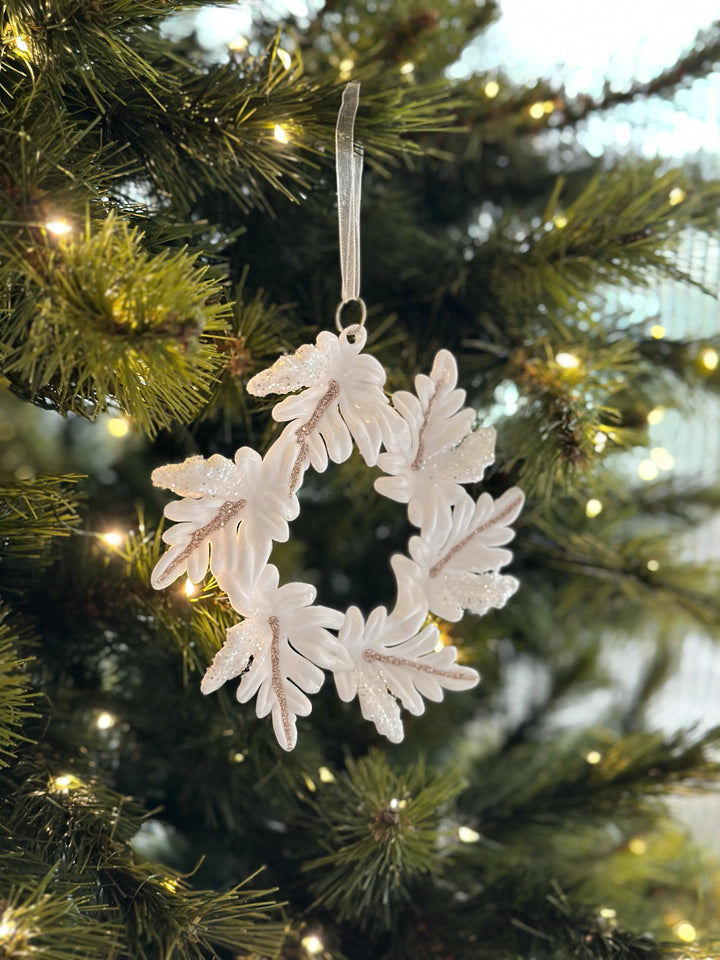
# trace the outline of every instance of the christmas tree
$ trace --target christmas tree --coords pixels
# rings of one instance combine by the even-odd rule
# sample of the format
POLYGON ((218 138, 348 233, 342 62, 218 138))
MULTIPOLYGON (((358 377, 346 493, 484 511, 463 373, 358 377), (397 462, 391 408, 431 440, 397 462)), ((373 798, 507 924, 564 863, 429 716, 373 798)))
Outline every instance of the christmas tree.
POLYGON ((255 4, 248 33, 211 54, 193 32, 197 10, 175 0, 11 0, 1 6, 0 240, 2 393, 0 397, 0 958, 174 960, 237 957, 340 960, 720 957, 720 863, 677 816, 674 797, 710 791, 720 778, 720 731, 658 722, 652 706, 677 670, 686 634, 713 638, 719 624, 718 571, 707 546, 719 492, 713 470, 682 478, 653 432, 664 416, 713 418, 719 382, 717 326, 675 333, 652 296, 663 284, 711 303, 717 289, 694 268, 687 244, 712 251, 720 186, 702 165, 586 148, 586 124, 617 107, 673 95, 711 73, 720 58, 718 23, 657 75, 595 94, 569 94, 558 81, 519 82, 481 52, 464 78, 452 68, 500 14, 496 0, 329 2, 282 18, 255 4), (363 332, 357 302, 342 311, 353 337, 332 333, 340 292, 335 124, 347 82, 361 84, 354 135, 364 154, 361 213, 363 332), (361 386, 393 428, 353 424, 353 392, 341 383, 332 428, 311 437, 320 409, 298 421, 291 493, 276 510, 272 451, 328 370, 325 354, 365 338, 361 386), (279 636, 281 614, 256 629, 245 583, 216 561, 229 542, 251 584, 298 607, 285 655, 305 660, 301 680, 255 677, 279 636), (452 522, 426 581, 465 551, 469 530, 496 531, 439 600, 416 601, 426 525, 452 522), (443 683, 404 683, 399 643, 444 668, 443 683), (291 398, 277 419, 279 397, 252 389, 283 354, 291 398), (402 471, 421 462, 424 442, 437 461, 420 496, 402 471), (201 520, 216 480, 238 510, 201 520), (278 513, 257 559, 247 547, 273 508, 278 513), (348 649, 375 630, 378 646, 349 666, 348 649), (297 744, 288 717, 268 717, 280 701, 297 706, 297 744), (336 659, 310 665, 319 630, 336 659))

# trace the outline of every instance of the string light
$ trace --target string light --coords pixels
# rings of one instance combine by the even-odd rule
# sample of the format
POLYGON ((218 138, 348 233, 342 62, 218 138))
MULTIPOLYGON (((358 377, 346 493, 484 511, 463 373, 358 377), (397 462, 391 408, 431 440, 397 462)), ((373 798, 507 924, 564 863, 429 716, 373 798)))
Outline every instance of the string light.
POLYGON ((291 69, 292 64, 292 59, 290 55, 287 51, 282 48, 278 47, 276 51, 277 56, 286 71, 291 69))
POLYGON ((492 80, 486 83, 484 87, 484 92, 485 96, 491 99, 495 98, 498 94, 500 90, 499 82, 492 80))
POLYGON ((169 877, 167 877, 161 881, 161 886, 170 892, 176 892, 178 888, 179 884, 179 880, 169 877))
POLYGON ((338 69, 339 69, 340 79, 345 80, 349 79, 354 68, 355 64, 353 60, 349 58, 345 58, 340 61, 338 69))
POLYGON ((63 236, 70 232, 72 228, 66 220, 49 221, 45 225, 47 231, 57 236, 63 236))
POLYGON ((603 509, 603 505, 601 501, 596 498, 592 498, 587 501, 585 509, 586 516, 589 518, 593 518, 599 515, 603 509))
POLYGON ((106 423, 107 430, 110 435, 116 438, 120 438, 124 437, 129 433, 130 427, 128 420, 123 417, 110 417, 106 423))
POLYGON ((588 764, 592 765, 596 765, 600 763, 602 759, 602 756, 600 752, 596 750, 591 750, 585 755, 585 759, 588 764))
POLYGON ((654 559, 648 560, 646 565, 648 570, 652 572, 656 572, 661 567, 658 561, 654 559))
POLYGON ((237 751, 232 754, 231 758, 234 763, 241 763, 245 761, 246 757, 244 752, 237 751))
POLYGON ((693 942, 696 938, 696 931, 693 925, 687 921, 682 921, 673 926, 673 932, 678 938, 684 942, 693 942))
POLYGON ((651 336, 655 339, 662 339, 666 334, 666 328, 660 324, 656 324, 651 327, 650 332, 651 336))
POLYGON ((318 771, 319 778, 321 782, 326 783, 330 783, 334 782, 336 778, 334 776, 331 770, 325 766, 321 766, 318 771))
POLYGON ((236 52, 242 52, 248 48, 248 40, 243 34, 239 34, 234 38, 232 39, 228 45, 229 50, 236 52))
POLYGON ((313 793, 317 791, 317 787, 313 780, 309 776, 305 774, 303 777, 305 785, 308 790, 313 793))
POLYGON ((580 365, 580 361, 578 357, 568 352, 560 352, 555 357, 555 362, 563 368, 568 370, 575 369, 580 365))
POLYGON ((554 226, 558 229, 562 229, 567 226, 568 220, 566 216, 561 214, 553 216, 552 222, 554 226))
POLYGON ((301 940, 301 945, 309 955, 313 956, 318 954, 323 951, 324 945, 320 938, 316 934, 312 934, 305 937, 301 940))
POLYGON ((457 833, 459 842, 468 843, 474 843, 478 841, 481 835, 476 831, 469 827, 465 826, 459 826, 457 833))
POLYGON ((100 536, 100 539, 107 545, 111 547, 118 547, 123 543, 124 539, 123 534, 118 531, 108 531, 100 536))
POLYGON ((273 134, 275 139, 282 144, 286 144, 290 141, 287 133, 284 127, 279 124, 275 124, 273 134))
POLYGON ((184 586, 184 592, 187 597, 191 597, 197 592, 197 588, 195 583, 188 577, 185 581, 184 586))
POLYGON ((654 461, 649 459, 643 459, 638 466, 638 475, 641 480, 649 482, 657 478, 659 471, 658 467, 654 461))
POLYGON ((410 61, 407 61, 400 66, 400 74, 407 76, 413 73, 415 69, 414 63, 410 61))
POLYGON ((29 51, 29 46, 26 40, 22 36, 18 36, 14 38, 14 45, 17 51, 26 55, 29 51))
POLYGON ((640 856, 646 853, 647 849, 647 843, 642 837, 632 837, 628 843, 628 848, 631 853, 637 856, 640 856))
POLYGON ((651 450, 651 458, 661 470, 671 471, 675 464, 675 460, 672 454, 663 447, 656 447, 651 450))
POLYGON ((594 436, 593 439, 594 448, 596 452, 602 452, 607 444, 608 440, 608 436, 602 431, 597 431, 594 436))
POLYGON ((528 111, 531 118, 536 119, 540 119, 544 116, 545 112, 544 102, 536 102, 529 107, 528 111))
POLYGON ((647 415, 647 422, 651 425, 656 425, 663 421, 665 413, 665 409, 663 406, 659 406, 652 409, 647 415))
POLYGON ((674 206, 682 202, 686 198, 686 194, 685 190, 679 187, 675 187, 670 191, 669 196, 669 204, 674 206))
POLYGON ((82 785, 82 781, 71 774, 63 774, 52 778, 50 782, 50 788, 55 792, 67 794, 71 791, 76 790, 82 785))
POLYGON ((102 712, 97 717, 95 721, 95 726, 100 730, 107 730, 112 728, 117 723, 117 718, 109 712, 102 712))
POLYGON ((720 359, 716 350, 712 348, 706 348, 702 353, 700 357, 700 361, 703 367, 708 371, 714 371, 717 367, 720 359))
POLYGON ((600 917, 607 920, 615 919, 617 917, 617 913, 615 909, 610 907, 602 907, 599 912, 600 917))
POLYGON ((406 806, 408 802, 404 799, 392 798, 389 802, 389 808, 394 811, 403 810, 406 806))

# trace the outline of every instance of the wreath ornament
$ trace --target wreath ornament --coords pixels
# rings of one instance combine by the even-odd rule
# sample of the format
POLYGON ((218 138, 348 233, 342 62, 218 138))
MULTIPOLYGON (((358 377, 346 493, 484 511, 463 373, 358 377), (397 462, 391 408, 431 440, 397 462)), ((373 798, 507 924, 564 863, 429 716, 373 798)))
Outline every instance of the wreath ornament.
POLYGON ((415 377, 415 394, 400 390, 388 397, 384 391, 386 372, 377 359, 362 352, 367 338, 364 304, 359 299, 359 195, 362 158, 353 148, 353 128, 360 85, 346 85, 336 135, 343 298, 336 317, 339 335, 325 331, 252 378, 246 387, 251 395, 290 394, 272 409, 273 419, 287 425, 263 457, 249 447, 240 447, 232 461, 220 455, 192 458, 154 470, 152 482, 180 496, 165 507, 165 515, 176 523, 162 535, 169 547, 152 572, 151 585, 160 590, 184 574, 194 583, 203 580, 209 568, 242 621, 228 629, 226 640, 200 683, 206 695, 238 676, 237 699, 244 704, 256 696, 257 716, 270 714, 280 747, 292 751, 297 739, 296 719, 311 713, 310 698, 323 684, 326 670, 333 673, 339 698, 348 703, 357 695, 363 716, 394 744, 403 740, 401 706, 415 716, 424 713, 424 700, 441 701, 444 690, 466 690, 478 684, 478 672, 456 663, 456 647, 439 645, 438 626, 427 623, 428 613, 457 622, 466 610, 480 615, 502 606, 520 585, 514 577, 498 573, 513 557, 503 546, 515 535, 510 527, 525 500, 519 488, 511 488, 496 500, 485 492, 475 502, 463 485, 479 481, 494 457, 495 429, 475 428, 476 412, 464 406, 465 391, 457 388, 457 365, 450 351, 439 350, 429 374, 415 377), (316 603, 316 588, 300 581, 280 585, 278 570, 270 561, 273 543, 289 539, 289 523, 299 515, 298 493, 308 468, 324 473, 329 461, 340 464, 349 458, 355 445, 366 464, 383 471, 373 486, 379 494, 407 505, 409 521, 419 532, 409 540, 409 554, 390 558, 398 589, 394 608, 376 607, 365 620, 357 606, 342 612, 316 603), (343 329, 338 319, 343 305, 358 299, 364 312, 360 323, 343 329))

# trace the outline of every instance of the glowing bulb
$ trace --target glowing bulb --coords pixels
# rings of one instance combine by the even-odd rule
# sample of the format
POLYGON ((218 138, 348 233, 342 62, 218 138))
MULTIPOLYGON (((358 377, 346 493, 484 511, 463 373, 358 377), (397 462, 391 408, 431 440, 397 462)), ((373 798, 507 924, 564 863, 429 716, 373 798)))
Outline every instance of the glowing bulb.
POLYGON ((553 217, 552 222, 556 228, 561 229, 567 226, 568 220, 566 216, 560 214, 553 217))
POLYGON ((669 196, 669 201, 670 205, 676 205, 682 202, 686 197, 686 192, 682 188, 676 187, 670 191, 669 196))
POLYGON ((600 909, 599 914, 603 919, 612 919, 616 918, 617 914, 616 909, 609 907, 605 907, 600 909))
POLYGON ((659 472, 658 467, 651 459, 643 459, 638 466, 638 475, 641 480, 649 482, 657 478, 659 472))
POLYGON ((161 886, 170 892, 176 892, 179 885, 178 880, 169 877, 161 881, 161 886))
POLYGON ((567 352, 560 352, 555 357, 555 362, 563 368, 568 370, 577 368, 580 364, 579 358, 572 354, 567 352))
POLYGON ((349 58, 345 58, 340 61, 339 66, 339 71, 342 78, 346 78, 349 77, 355 65, 354 61, 349 58))
POLYGON ((534 119, 540 119, 544 116, 545 112, 544 104, 541 102, 536 102, 529 107, 529 115, 534 119))
POLYGON ((401 810, 405 808, 408 802, 404 799, 392 798, 389 802, 389 808, 394 811, 401 810))
POLYGON ((290 70, 292 63, 292 59, 290 55, 287 51, 282 48, 278 47, 276 51, 277 56, 283 66, 285 70, 290 70))
POLYGON ((601 762, 602 756, 600 752, 596 750, 591 750, 585 755, 585 759, 588 764, 592 765, 596 765, 601 762))
POLYGON ((107 730, 113 727, 116 722, 116 717, 108 712, 102 712, 97 717, 95 721, 96 727, 100 730, 107 730))
POLYGON ((652 560, 648 560, 646 565, 648 570, 652 572, 656 572, 661 567, 658 561, 654 559, 650 559, 652 560))
POLYGON ((273 135, 277 141, 283 144, 287 144, 290 140, 286 131, 280 124, 276 124, 274 128, 273 135))
POLYGON ((693 942, 696 938, 696 931, 693 925, 686 921, 682 921, 674 926, 673 931, 678 938, 684 942, 693 942))
POLYGON ((114 547, 118 547, 123 543, 124 539, 122 533, 115 531, 110 531, 101 535, 100 539, 109 546, 114 547))
POLYGON ((607 444, 608 438, 606 434, 601 431, 597 431, 593 439, 594 446, 595 452, 602 452, 607 444))
POLYGON ((312 956, 320 953, 324 949, 324 945, 320 939, 320 938, 315 935, 310 935, 305 937, 301 940, 301 944, 307 953, 312 956))
POLYGON ((587 501, 585 509, 586 516, 589 518, 593 518, 597 516, 602 512, 603 508, 602 502, 596 498, 592 498, 587 501))
POLYGON ((14 41, 15 48, 22 53, 29 53, 29 48, 28 44, 24 38, 20 37, 16 37, 14 41))
POLYGON ((709 371, 714 371, 717 367, 720 359, 716 350, 712 348, 707 348, 701 354, 700 359, 702 366, 709 371))
POLYGON ((459 841, 465 843, 472 843, 477 842, 480 838, 480 834, 471 828, 466 826, 459 826, 457 833, 459 841))
POLYGON ((414 63, 410 61, 407 61, 400 66, 400 73, 403 75, 409 75, 413 73, 415 69, 414 63))
POLYGON ((484 92, 487 97, 491 99, 497 96, 500 90, 500 86, 495 80, 491 80, 486 83, 484 87, 484 92))
POLYGON ((81 786, 81 782, 78 778, 71 774, 64 774, 52 778, 50 785, 54 791, 62 793, 67 793, 72 790, 74 790, 81 786))
POLYGON ((231 760, 236 763, 240 763, 244 762, 246 758, 245 753, 237 751, 233 753, 231 760))
POLYGON ((656 425, 663 421, 665 413, 665 407, 659 406, 652 409, 647 415, 647 422, 651 425, 656 425))
POLYGON ((248 41, 246 37, 240 34, 233 38, 228 45, 228 48, 232 51, 237 52, 241 52, 247 49, 248 45, 248 41))
POLYGON ((651 449, 651 458, 661 470, 671 471, 675 464, 675 458, 665 448, 659 447, 651 449))
POLYGON ((628 843, 628 848, 631 853, 637 856, 640 856, 646 853, 647 849, 647 843, 642 837, 633 837, 628 843))
POLYGON ((666 334, 666 328, 660 324, 656 324, 651 327, 650 332, 651 336, 656 339, 662 339, 666 334))
POLYGON ((60 220, 56 221, 51 221, 46 223, 45 226, 47 230, 57 236, 63 236, 70 232, 72 228, 65 220, 60 220))
MULTIPOLYGON (((20 931, 18 925, 12 920, 8 916, 11 912, 13 908, 7 907, 4 912, 5 915, 0 922, 0 945, 4 943, 13 948, 13 942, 20 931)), ((5 950, 2 954, 5 955, 5 950)))
POLYGON ((106 423, 107 429, 111 436, 118 438, 122 438, 128 434, 130 428, 128 420, 123 417, 110 417, 106 423))
POLYGON ((316 784, 314 782, 309 776, 305 775, 303 777, 306 788, 311 792, 316 792, 317 790, 316 784))
POLYGON ((189 577, 185 581, 184 588, 184 592, 187 597, 192 597, 197 591, 197 587, 189 577))
POLYGON ((553 112, 555 108, 555 104, 553 100, 547 100, 543 102, 543 109, 546 114, 549 114, 553 112))
POLYGON ((329 783, 334 782, 336 778, 334 776, 332 772, 325 766, 321 766, 318 772, 320 781, 324 783, 329 783))

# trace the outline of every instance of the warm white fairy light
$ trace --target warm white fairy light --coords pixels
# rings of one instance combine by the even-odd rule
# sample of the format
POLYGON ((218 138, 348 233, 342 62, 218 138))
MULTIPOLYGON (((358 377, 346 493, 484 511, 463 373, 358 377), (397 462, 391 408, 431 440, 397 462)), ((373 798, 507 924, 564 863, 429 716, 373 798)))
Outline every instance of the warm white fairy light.
POLYGON ((50 787, 54 792, 65 793, 78 789, 83 784, 80 780, 72 774, 62 774, 52 778, 50 782, 50 787))
POLYGON ((290 70, 292 63, 292 59, 290 55, 287 51, 282 48, 278 47, 276 51, 277 56, 283 66, 285 70, 290 70))
POLYGON ((651 327, 650 332, 651 336, 655 339, 661 339, 665 337, 666 333, 666 328, 660 324, 656 324, 651 327))
POLYGON ((670 191, 669 196, 669 201, 670 205, 676 205, 682 202, 686 197, 686 191, 679 187, 675 187, 670 191))
POLYGON ((650 459, 643 459, 638 466, 638 475, 641 480, 648 482, 655 480, 659 473, 659 469, 656 463, 650 459))
POLYGON ((111 713, 104 711, 97 716, 95 720, 95 726, 100 730, 109 730, 116 724, 117 718, 111 713))
POLYGON ((543 102, 536 102, 531 105, 528 110, 530 116, 534 119, 541 119, 545 114, 545 108, 543 102))
POLYGON ((596 452, 602 452, 605 448, 607 444, 608 440, 607 434, 602 431, 597 431, 594 436, 593 439, 594 448, 596 452))
POLYGON ((671 453, 662 447, 656 447, 651 450, 651 458, 661 470, 667 471, 672 470, 675 464, 675 459, 671 453))
POLYGON ((233 753, 231 758, 234 763, 240 763, 244 762, 246 758, 246 753, 239 751, 233 753))
POLYGON ((639 856, 644 855, 647 851, 647 842, 641 837, 632 837, 628 843, 628 850, 634 855, 639 856))
POLYGON ((575 355, 568 352, 559 352, 555 357, 555 362, 561 367, 568 370, 575 369, 580 366, 580 359, 575 355))
POLYGON ((491 99, 495 98, 500 91, 500 86, 498 82, 494 80, 490 80, 485 84, 484 88, 484 92, 485 96, 491 99))
POLYGON ((616 909, 609 907, 604 907, 600 909, 599 914, 601 918, 608 920, 616 918, 617 914, 616 909))
POLYGON ((305 949, 306 953, 312 956, 316 955, 322 952, 324 948, 324 945, 321 939, 315 934, 312 934, 305 937, 301 940, 301 946, 305 949))
POLYGON ((388 805, 391 810, 394 811, 403 810, 407 804, 407 800, 395 798, 391 798, 388 805))
POLYGON ((694 941, 697 935, 696 930, 692 924, 685 920, 676 924, 673 928, 674 934, 681 940, 688 943, 694 941))
POLYGON ((656 572, 661 567, 658 561, 654 559, 648 560, 646 565, 648 570, 652 572, 656 572))
POLYGON ((325 766, 321 766, 318 771, 319 778, 322 783, 329 783, 334 782, 336 778, 330 769, 325 766))
POLYGON ((184 592, 187 597, 193 596, 197 591, 197 587, 195 583, 188 577, 185 581, 184 586, 184 592))
POLYGON ((26 40, 23 37, 19 36, 14 39, 14 45, 17 50, 22 53, 29 53, 29 46, 26 40))
POLYGON ((239 34, 232 39, 228 45, 229 50, 236 52, 242 52, 246 50, 248 46, 248 40, 243 34, 239 34))
POLYGON ((662 406, 658 406, 650 410, 647 416, 647 422, 651 425, 657 425, 662 422, 665 414, 665 408, 662 406))
POLYGON ((480 834, 472 828, 465 826, 459 826, 457 833, 459 842, 468 843, 476 843, 480 838, 480 834))
POLYGON ((130 427, 128 420, 124 417, 110 417, 106 423, 107 430, 110 435, 116 438, 120 438, 124 437, 129 433, 130 427))
POLYGON ((45 225, 47 231, 57 236, 63 236, 70 232, 72 228, 68 222, 64 220, 49 221, 45 225))
POLYGON ((600 763, 602 759, 602 756, 600 752, 596 750, 591 750, 585 755, 585 759, 588 764, 592 765, 596 765, 600 763))
POLYGON ((289 137, 284 127, 279 124, 275 124, 273 134, 275 139, 280 143, 285 144, 289 143, 289 137))
POLYGON ((585 508, 585 513, 588 518, 593 518, 598 516, 603 511, 603 504, 598 498, 590 498, 587 502, 585 508))
POLYGON ((702 353, 700 357, 700 361, 703 367, 708 371, 713 371, 717 368, 720 358, 716 350, 712 348, 706 348, 702 353))
POLYGON ((412 61, 407 61, 400 66, 400 73, 407 76, 413 73, 415 69, 415 65, 412 61))
POLYGON ((107 545, 111 547, 118 547, 124 542, 124 537, 122 533, 118 531, 109 531, 101 535, 100 539, 107 545))
POLYGON ((567 226, 568 222, 567 216, 560 214, 553 216, 552 222, 555 227, 559 229, 562 229, 567 226))

